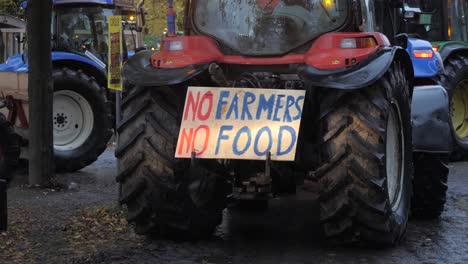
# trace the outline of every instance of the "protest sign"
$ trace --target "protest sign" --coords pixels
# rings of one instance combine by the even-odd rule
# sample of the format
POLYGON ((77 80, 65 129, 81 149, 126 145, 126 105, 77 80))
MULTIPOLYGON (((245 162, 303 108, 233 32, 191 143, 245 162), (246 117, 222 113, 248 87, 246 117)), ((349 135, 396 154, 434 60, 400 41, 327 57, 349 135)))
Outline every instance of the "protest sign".
POLYGON ((109 39, 108 70, 108 88, 115 90, 122 91, 122 76, 121 72, 123 63, 123 51, 122 28, 122 16, 108 16, 109 26, 109 39))
POLYGON ((268 154, 271 153, 271 159, 281 161, 291 161, 295 159, 296 148, 305 95, 305 91, 301 90, 234 88, 207 87, 188 87, 186 99, 175 156, 179 158, 190 158, 192 151, 196 153, 197 158, 218 159, 234 159, 265 160, 268 154))

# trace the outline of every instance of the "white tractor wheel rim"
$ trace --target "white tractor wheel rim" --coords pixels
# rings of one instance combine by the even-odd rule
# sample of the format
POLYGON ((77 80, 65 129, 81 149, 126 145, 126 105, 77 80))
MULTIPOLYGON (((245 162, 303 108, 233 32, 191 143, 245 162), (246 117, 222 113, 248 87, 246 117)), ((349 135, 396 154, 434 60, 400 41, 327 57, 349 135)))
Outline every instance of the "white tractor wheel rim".
POLYGON ((392 207, 392 211, 396 211, 400 204, 403 192, 404 176, 403 178, 404 170, 404 155, 405 151, 404 140, 404 134, 402 129, 402 125, 400 112, 396 104, 392 103, 387 122, 386 149, 386 163, 387 185, 389 200, 392 207))
POLYGON ((69 90, 64 90, 60 91, 54 92, 53 103, 53 123, 54 149, 63 151, 68 150, 73 150, 81 146, 89 137, 92 131, 94 122, 94 117, 92 109, 88 101, 84 97, 77 93, 69 90))

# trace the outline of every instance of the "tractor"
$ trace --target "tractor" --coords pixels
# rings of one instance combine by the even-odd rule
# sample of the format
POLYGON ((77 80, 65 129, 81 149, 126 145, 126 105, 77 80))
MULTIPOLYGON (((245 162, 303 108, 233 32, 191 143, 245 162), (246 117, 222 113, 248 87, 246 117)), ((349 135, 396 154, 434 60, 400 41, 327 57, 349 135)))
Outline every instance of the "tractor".
MULTIPOLYGON (((419 153, 448 152, 450 141, 443 139, 436 144, 424 134, 430 131, 434 134, 449 132, 448 97, 443 87, 436 85, 416 86, 412 59, 404 48, 392 44, 384 34, 375 32, 376 25, 370 22, 373 18, 373 0, 250 0, 228 1, 186 0, 183 36, 176 36, 172 17, 168 14, 168 37, 163 39, 160 50, 140 52, 126 62, 123 69, 126 93, 119 107, 123 117, 117 126, 118 142, 115 152, 118 162, 117 180, 121 185, 120 203, 128 208, 128 220, 139 234, 156 234, 172 238, 199 239, 210 235, 220 222, 228 199, 254 202, 296 193, 311 183, 318 185, 321 230, 327 242, 389 246, 397 244, 404 235, 412 205, 413 192, 420 190, 413 187, 413 157, 415 150, 419 153)), ((402 7, 400 1, 389 1, 392 8, 402 7)), ((435 210, 420 203, 422 210, 435 210)), ((420 192, 424 197, 432 193, 420 192)), ((438 162, 438 156, 429 156, 438 162)))
POLYGON ((399 24, 396 30, 424 39, 431 41, 434 49, 439 52, 444 62, 445 71, 437 80, 445 87, 449 95, 452 127, 454 139, 454 152, 452 156, 453 160, 461 160, 465 158, 468 150, 468 1, 464 0, 405 0, 400 13, 399 24))
MULTIPOLYGON (((106 148, 114 127, 113 105, 115 96, 107 88, 108 29, 107 17, 116 13, 119 6, 119 1, 109 0, 91 0, 83 1, 53 0, 52 38, 52 51, 54 91, 53 100, 53 133, 55 166, 57 172, 73 172, 93 163, 106 148)), ((15 126, 15 131, 27 142, 28 135, 27 102, 27 80, 28 64, 25 54, 11 56, 5 64, 0 65, 0 74, 5 81, 0 86, 0 92, 5 102, 3 112, 15 126)), ((23 151, 22 157, 27 158, 27 151, 23 151)))
MULTIPOLYGON (((412 201, 412 216, 427 218, 434 218, 439 216, 443 210, 446 199, 448 174, 447 164, 454 149, 453 145, 455 141, 451 126, 447 127, 447 117, 443 117, 445 122, 439 123, 447 129, 440 129, 434 134, 422 127, 415 129, 416 126, 424 125, 425 121, 421 123, 422 119, 431 119, 434 126, 437 122, 440 113, 436 110, 429 115, 420 115, 418 107, 424 108, 428 103, 433 106, 437 105, 441 108, 446 108, 445 102, 438 102, 422 99, 424 96, 414 98, 426 101, 422 104, 413 104, 412 114, 415 173, 413 180, 414 194, 412 201), (427 143, 420 144, 421 139, 427 143)), ((407 21, 402 25, 401 18, 405 11, 412 12, 416 10, 408 8, 407 3, 400 2, 396 5, 384 0, 378 0, 373 3, 373 11, 376 16, 370 16, 370 24, 375 25, 377 30, 392 38, 394 43, 406 49, 413 63, 415 90, 415 94, 422 91, 418 88, 423 88, 427 85, 435 85, 440 84, 440 78, 446 74, 443 58, 437 49, 433 49, 432 44, 426 40, 424 34, 408 34, 414 26, 407 21)))

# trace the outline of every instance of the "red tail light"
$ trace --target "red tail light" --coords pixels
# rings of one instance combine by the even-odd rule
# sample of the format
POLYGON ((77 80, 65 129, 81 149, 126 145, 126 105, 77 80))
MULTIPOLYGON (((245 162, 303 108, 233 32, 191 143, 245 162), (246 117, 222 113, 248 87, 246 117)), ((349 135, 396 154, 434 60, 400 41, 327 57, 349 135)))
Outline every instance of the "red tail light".
POLYGON ((341 39, 341 43, 340 47, 343 49, 357 49, 372 48, 378 45, 376 40, 374 37, 370 36, 365 36, 367 37, 346 38, 341 39))
POLYGON ((429 58, 433 58, 434 55, 433 50, 414 50, 413 53, 415 58, 423 58, 421 59, 429 58))

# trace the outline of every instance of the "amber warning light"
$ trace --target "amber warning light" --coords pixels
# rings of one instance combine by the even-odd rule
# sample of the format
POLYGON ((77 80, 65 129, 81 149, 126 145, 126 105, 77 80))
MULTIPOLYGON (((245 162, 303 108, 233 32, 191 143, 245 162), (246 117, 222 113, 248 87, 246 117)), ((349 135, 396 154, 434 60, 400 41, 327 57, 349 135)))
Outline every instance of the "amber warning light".
POLYGON ((415 58, 424 58, 422 59, 429 58, 433 58, 434 54, 433 55, 433 50, 414 50, 413 53, 415 58))

